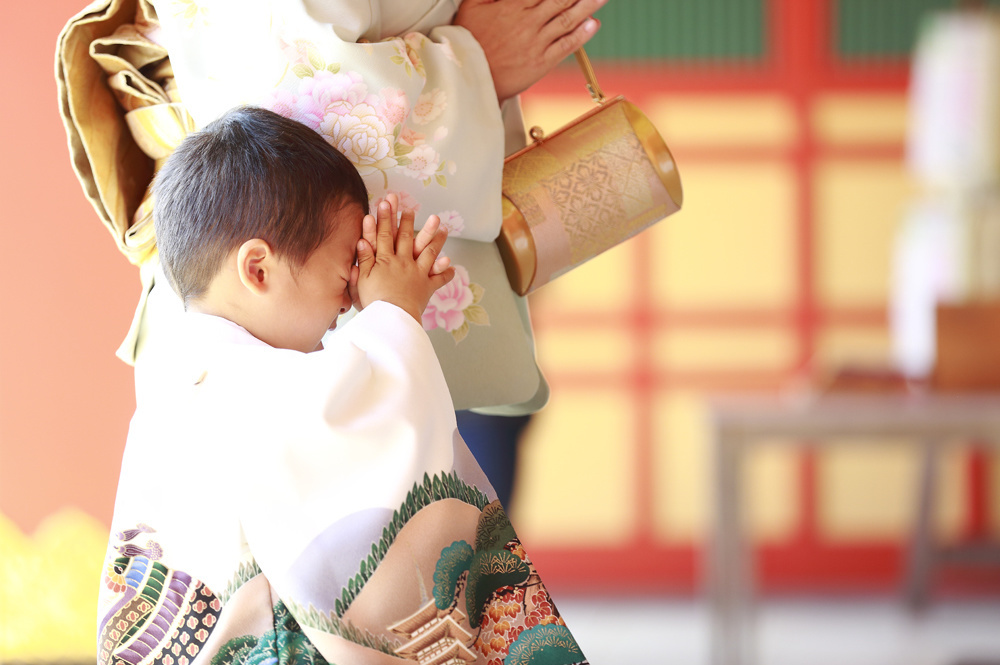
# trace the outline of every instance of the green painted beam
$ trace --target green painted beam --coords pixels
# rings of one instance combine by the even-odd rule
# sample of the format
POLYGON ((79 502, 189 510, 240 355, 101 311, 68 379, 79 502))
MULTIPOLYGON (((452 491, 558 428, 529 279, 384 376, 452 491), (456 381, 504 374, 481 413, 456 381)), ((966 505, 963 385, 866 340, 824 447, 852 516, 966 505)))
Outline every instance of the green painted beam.
POLYGON ((603 27, 586 48, 594 59, 678 60, 759 59, 764 51, 764 14, 765 0, 614 0, 596 13, 603 27))

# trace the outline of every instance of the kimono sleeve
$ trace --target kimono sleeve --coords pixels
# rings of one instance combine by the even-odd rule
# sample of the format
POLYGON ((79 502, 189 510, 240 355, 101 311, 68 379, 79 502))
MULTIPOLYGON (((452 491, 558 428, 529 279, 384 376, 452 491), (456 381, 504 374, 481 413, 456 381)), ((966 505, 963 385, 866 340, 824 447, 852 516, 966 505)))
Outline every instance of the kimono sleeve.
POLYGON ((500 229, 500 192, 504 152, 504 124, 486 57, 478 43, 466 29, 448 24, 453 16, 453 4, 415 0, 413 4, 433 7, 406 32, 383 36, 382 3, 377 0, 275 1, 263 0, 158 0, 156 4, 163 32, 156 38, 167 46, 183 102, 201 126, 234 106, 246 104, 265 107, 310 126, 349 158, 363 176, 374 201, 391 191, 399 195, 403 206, 419 211, 419 219, 439 213, 453 236, 480 241, 494 241, 500 229))
MULTIPOLYGON (((294 354, 279 360, 299 364, 290 371, 280 370, 280 380, 269 381, 268 399, 242 437, 249 441, 243 465, 244 488, 239 495, 241 525, 251 553, 281 601, 312 638, 311 628, 323 627, 315 645, 330 662, 345 662, 343 653, 330 652, 329 641, 348 649, 361 648, 350 640, 335 639, 346 588, 356 588, 359 570, 370 570, 369 557, 411 499, 415 486, 423 487, 425 478, 453 476, 463 464, 464 449, 456 453, 456 425, 449 394, 432 348, 423 330, 408 314, 387 303, 373 303, 335 335, 335 344, 313 354, 294 354)), ((488 502, 492 491, 486 482, 477 492, 488 502)), ((254 364, 259 377, 268 371, 263 363, 254 364)))

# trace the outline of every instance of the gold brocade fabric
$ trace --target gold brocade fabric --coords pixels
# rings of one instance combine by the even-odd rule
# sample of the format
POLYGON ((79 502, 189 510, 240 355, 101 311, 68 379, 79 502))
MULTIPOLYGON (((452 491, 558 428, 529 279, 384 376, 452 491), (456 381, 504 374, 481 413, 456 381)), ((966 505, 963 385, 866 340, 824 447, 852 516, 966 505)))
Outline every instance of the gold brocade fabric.
POLYGON ((140 337, 146 302, 154 281, 156 251, 151 186, 154 173, 187 134, 195 129, 195 122, 180 102, 167 49, 144 36, 158 26, 155 10, 148 0, 99 0, 68 22, 58 39, 56 69, 61 114, 66 128, 73 165, 87 196, 123 254, 140 269, 142 289, 133 323, 117 354, 127 363, 134 363, 140 337))
POLYGON ((155 255, 149 187, 156 168, 194 127, 192 119, 179 102, 167 50, 144 35, 157 26, 156 12, 147 0, 105 0, 96 2, 68 22, 58 40, 56 70, 62 116, 66 126, 73 165, 87 195, 123 253, 133 264, 142 265, 155 255))

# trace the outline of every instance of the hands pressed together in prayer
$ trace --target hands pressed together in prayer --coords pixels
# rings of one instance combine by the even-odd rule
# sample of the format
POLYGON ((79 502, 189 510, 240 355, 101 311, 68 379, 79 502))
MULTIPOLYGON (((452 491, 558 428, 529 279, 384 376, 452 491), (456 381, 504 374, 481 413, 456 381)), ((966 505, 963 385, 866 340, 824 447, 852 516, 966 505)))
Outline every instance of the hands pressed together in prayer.
POLYGON ((418 323, 431 295, 454 277, 455 272, 448 257, 439 256, 447 236, 447 230, 441 226, 438 215, 431 215, 418 233, 414 233, 414 213, 411 209, 403 212, 396 224, 398 201, 395 194, 391 194, 377 206, 377 220, 370 214, 365 216, 362 223, 362 236, 357 245, 358 264, 352 269, 349 291, 355 308, 359 311, 372 302, 382 300, 396 305, 413 316, 418 323))
POLYGON ((498 98, 501 103, 525 90, 540 79, 566 57, 578 49, 593 37, 599 27, 599 22, 590 15, 605 4, 608 0, 463 0, 453 23, 469 30, 482 47, 490 67, 498 98))

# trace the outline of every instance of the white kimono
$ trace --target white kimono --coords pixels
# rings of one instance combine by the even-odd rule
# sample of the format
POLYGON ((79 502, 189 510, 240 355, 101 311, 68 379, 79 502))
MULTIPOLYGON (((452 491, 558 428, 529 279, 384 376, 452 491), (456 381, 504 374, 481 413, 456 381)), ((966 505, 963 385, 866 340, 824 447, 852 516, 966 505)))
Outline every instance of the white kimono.
POLYGON ((272 348, 224 318, 186 313, 170 345, 157 346, 137 378, 137 405, 125 451, 101 593, 98 663, 181 665, 280 662, 354 664, 455 663, 560 665, 585 662, 482 473, 457 432, 453 408, 439 364, 425 332, 402 309, 377 301, 327 338, 325 349, 308 354, 272 348))
POLYGON ((437 213, 450 234, 444 251, 457 267, 457 278, 433 297, 423 317, 457 408, 496 407, 498 413, 525 413, 539 409, 547 399, 547 388, 535 363, 530 325, 525 302, 511 291, 495 242, 501 226, 501 184, 504 156, 525 144, 525 134, 516 98, 500 109, 487 60, 478 42, 466 29, 450 24, 462 0, 154 0, 160 26, 148 36, 166 47, 182 102, 200 127, 236 105, 249 104, 265 107, 308 125, 346 155, 363 175, 374 205, 391 191, 399 195, 402 208, 416 210, 418 221, 437 213))

